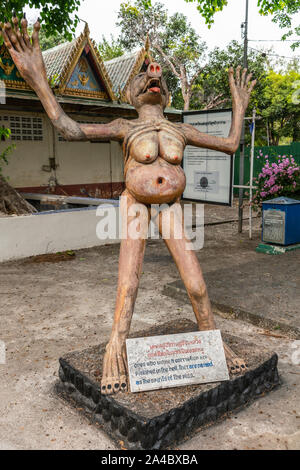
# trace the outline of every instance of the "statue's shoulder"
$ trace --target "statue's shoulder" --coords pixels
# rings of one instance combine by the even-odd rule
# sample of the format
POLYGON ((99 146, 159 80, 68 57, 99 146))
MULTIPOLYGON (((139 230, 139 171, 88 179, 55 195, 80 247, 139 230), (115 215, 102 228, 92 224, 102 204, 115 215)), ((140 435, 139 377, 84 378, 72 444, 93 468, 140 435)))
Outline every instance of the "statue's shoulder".
POLYGON ((125 127, 129 127, 129 124, 130 120, 122 118, 117 118, 110 122, 112 123, 116 126, 125 127))
POLYGON ((131 121, 127 119, 122 118, 118 118, 113 120, 107 125, 109 125, 114 133, 119 134, 124 138, 130 131, 132 127, 131 121))
POLYGON ((180 122, 173 122, 169 121, 172 127, 180 131, 183 131, 184 129, 184 124, 180 122))
POLYGON ((122 127, 128 132, 137 128, 140 127, 140 123, 138 119, 129 119, 119 118, 121 124, 122 121, 122 127))

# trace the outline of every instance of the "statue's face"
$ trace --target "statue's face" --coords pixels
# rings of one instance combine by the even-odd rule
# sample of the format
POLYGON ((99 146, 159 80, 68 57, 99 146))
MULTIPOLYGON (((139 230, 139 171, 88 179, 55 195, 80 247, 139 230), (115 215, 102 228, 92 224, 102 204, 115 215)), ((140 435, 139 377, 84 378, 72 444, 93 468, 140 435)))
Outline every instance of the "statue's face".
POLYGON ((167 105, 169 101, 169 94, 167 86, 162 74, 161 66, 158 63, 154 62, 149 64, 147 71, 139 74, 134 77, 129 86, 127 93, 127 99, 138 111, 144 104, 159 105, 164 109, 167 105))

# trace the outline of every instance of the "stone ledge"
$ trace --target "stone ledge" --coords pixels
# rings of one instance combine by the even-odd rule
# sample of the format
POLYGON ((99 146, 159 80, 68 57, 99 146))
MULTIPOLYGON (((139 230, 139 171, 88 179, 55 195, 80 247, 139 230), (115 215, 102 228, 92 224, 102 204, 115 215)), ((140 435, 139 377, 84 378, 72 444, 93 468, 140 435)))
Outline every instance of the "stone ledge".
POLYGON ((282 254, 300 249, 300 243, 291 245, 284 246, 276 245, 261 242, 256 248, 256 252, 261 253, 263 253, 273 255, 277 255, 282 254))

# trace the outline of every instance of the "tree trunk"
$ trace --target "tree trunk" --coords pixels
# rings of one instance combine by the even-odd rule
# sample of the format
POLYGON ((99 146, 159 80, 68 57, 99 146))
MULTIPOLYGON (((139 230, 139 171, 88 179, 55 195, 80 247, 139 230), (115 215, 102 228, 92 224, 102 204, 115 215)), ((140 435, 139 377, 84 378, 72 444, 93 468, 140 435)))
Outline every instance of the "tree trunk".
POLYGON ((10 186, 4 178, 0 174, 0 213, 7 215, 19 215, 32 214, 38 211, 22 197, 15 189, 10 186))
POLYGON ((269 123, 270 137, 270 145, 272 146, 276 146, 276 135, 274 131, 273 121, 269 123))
POLYGON ((189 111, 190 103, 190 96, 186 95, 183 95, 184 103, 184 111, 189 111))
POLYGON ((184 102, 184 111, 189 111, 190 106, 191 92, 191 88, 189 84, 186 76, 184 76, 186 75, 182 76, 180 80, 181 84, 181 89, 184 102))
POLYGON ((292 125, 292 130, 293 128, 292 135, 292 142, 298 142, 300 139, 300 129, 299 122, 296 115, 296 117, 293 118, 292 125))

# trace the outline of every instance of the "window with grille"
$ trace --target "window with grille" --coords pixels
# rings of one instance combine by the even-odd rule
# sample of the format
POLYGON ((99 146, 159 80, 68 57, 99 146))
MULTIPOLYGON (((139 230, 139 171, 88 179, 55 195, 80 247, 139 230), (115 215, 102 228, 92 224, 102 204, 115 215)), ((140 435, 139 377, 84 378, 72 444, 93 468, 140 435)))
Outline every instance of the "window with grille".
POLYGON ((43 122, 42 118, 36 117, 18 116, 9 115, 5 116, 0 116, 0 126, 6 127, 11 130, 11 140, 16 141, 43 141, 43 122))

